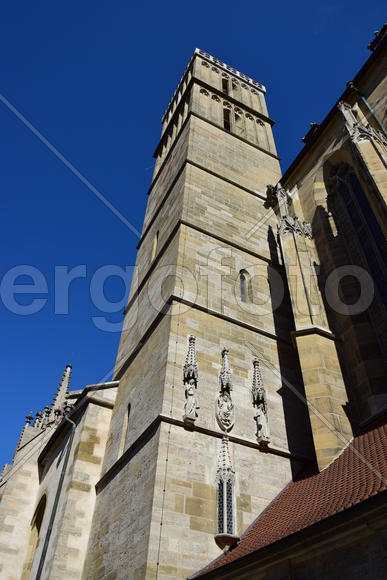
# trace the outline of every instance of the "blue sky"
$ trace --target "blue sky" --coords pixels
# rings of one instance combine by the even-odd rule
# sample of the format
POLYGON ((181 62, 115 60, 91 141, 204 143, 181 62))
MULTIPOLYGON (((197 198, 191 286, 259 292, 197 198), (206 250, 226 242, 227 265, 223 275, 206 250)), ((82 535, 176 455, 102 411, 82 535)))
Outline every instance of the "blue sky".
MULTIPOLYGON (((302 146, 300 139, 312 121, 320 122, 368 56, 367 44, 384 21, 383 2, 367 2, 367 14, 361 1, 242 2, 219 1, 190 3, 174 2, 40 2, 32 2, 3 3, 0 24, 0 93, 48 140, 140 231, 153 167, 152 154, 159 140, 161 115, 195 47, 201 48, 266 85, 269 113, 276 121, 275 138, 284 171, 302 146)), ((10 460, 27 411, 37 411, 52 399, 66 362, 73 363, 73 389, 102 380, 114 366, 119 334, 97 329, 91 317, 102 315, 90 300, 89 284, 96 269, 108 263, 123 266, 135 264, 137 237, 0 101, 1 278, 14 266, 28 264, 42 271, 48 282, 48 300, 39 313, 27 316, 13 314, 0 302, 2 370, 1 383, 0 464, 10 460), (69 315, 54 314, 54 270, 57 265, 86 266, 86 278, 75 280, 70 289, 69 315)), ((112 302, 121 300, 125 287, 121 280, 111 278, 104 289, 112 302)), ((122 321, 122 309, 108 316, 110 322, 122 321)), ((21 305, 30 303, 31 297, 19 296, 21 305)), ((19 278, 18 283, 29 283, 29 278, 19 278)))

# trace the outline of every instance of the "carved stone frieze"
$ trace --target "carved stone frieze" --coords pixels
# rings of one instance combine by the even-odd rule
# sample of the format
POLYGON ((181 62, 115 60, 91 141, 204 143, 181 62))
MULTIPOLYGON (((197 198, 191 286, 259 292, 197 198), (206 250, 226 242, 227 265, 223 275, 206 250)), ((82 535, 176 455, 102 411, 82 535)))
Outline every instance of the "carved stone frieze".
POLYGON ((284 236, 290 233, 293 233, 312 239, 313 236, 312 231, 312 227, 310 223, 299 220, 299 218, 288 215, 281 218, 278 227, 278 231, 280 236, 284 236))

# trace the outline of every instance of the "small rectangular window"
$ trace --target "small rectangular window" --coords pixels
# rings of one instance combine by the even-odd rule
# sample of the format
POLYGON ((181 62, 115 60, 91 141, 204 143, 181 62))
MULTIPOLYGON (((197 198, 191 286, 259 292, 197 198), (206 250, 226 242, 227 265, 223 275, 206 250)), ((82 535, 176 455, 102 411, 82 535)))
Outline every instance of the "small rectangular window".
POLYGON ((227 96, 229 93, 229 86, 228 79, 226 78, 222 78, 222 90, 227 96))

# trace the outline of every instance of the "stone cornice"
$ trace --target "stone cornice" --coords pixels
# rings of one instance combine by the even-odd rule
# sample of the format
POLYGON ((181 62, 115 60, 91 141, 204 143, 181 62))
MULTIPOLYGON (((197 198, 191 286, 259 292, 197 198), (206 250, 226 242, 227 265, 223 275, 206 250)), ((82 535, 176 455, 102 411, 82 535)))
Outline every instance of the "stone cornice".
POLYGON ((164 129, 158 144, 153 155, 155 157, 166 136, 168 127, 174 121, 185 102, 185 95, 188 94, 194 84, 206 89, 220 98, 227 101, 257 117, 272 127, 276 123, 273 119, 260 111, 243 102, 239 99, 234 98, 232 95, 228 95, 215 86, 208 83, 193 74, 190 80, 181 96, 181 98, 175 110, 164 129))
POLYGON ((178 219, 172 229, 167 239, 162 246, 153 261, 150 265, 147 272, 134 292, 124 310, 124 315, 126 314, 135 300, 139 295, 147 281, 165 253, 181 225, 183 225, 200 233, 202 233, 224 244, 265 262, 275 269, 281 271, 283 270, 283 265, 275 263, 269 258, 250 249, 244 247, 205 229, 184 219, 178 219))
POLYGON ((307 327, 295 330, 290 333, 293 340, 300 336, 304 336, 316 334, 324 337, 333 341, 337 341, 339 340, 330 330, 316 325, 312 325, 307 327))
POLYGON ((220 97, 220 98, 229 102, 259 118, 263 121, 271 126, 275 126, 275 121, 270 117, 238 99, 237 99, 231 95, 228 95, 216 87, 202 80, 197 77, 193 77, 193 81, 197 84, 220 97))
MULTIPOLYGON (((121 470, 144 446, 155 434, 162 423, 171 425, 219 439, 224 438, 224 432, 202 426, 196 423, 188 426, 184 421, 161 413, 155 417, 152 421, 114 464, 108 470, 96 484, 96 494, 100 493, 121 470)), ((304 463, 312 463, 313 459, 296 453, 292 453, 288 450, 277 447, 270 444, 264 448, 255 441, 241 436, 233 435, 229 433, 227 436, 230 442, 254 449, 261 453, 277 455, 286 458, 304 463)))
POLYGON ((212 310, 205 306, 184 299, 171 293, 167 300, 166 300, 162 309, 152 321, 137 343, 136 347, 133 350, 123 361, 120 361, 121 365, 117 370, 114 375, 117 380, 120 380, 132 362, 145 344, 152 333, 158 325, 169 312, 174 302, 183 304, 193 309, 198 310, 216 318, 220 319, 250 331, 261 335, 278 342, 292 346, 292 342, 271 332, 264 330, 245 322, 237 320, 218 311, 212 310))
MULTIPOLYGON (((241 136, 231 131, 228 131, 218 124, 190 109, 185 120, 175 138, 165 158, 152 182, 152 187, 154 182, 158 176, 175 145, 181 133, 191 116, 193 116, 217 128, 228 135, 230 135, 258 150, 280 161, 280 157, 276 154, 260 146, 255 144, 241 136)), ((152 156, 156 158, 160 148, 168 136, 166 130, 162 136, 152 156)), ((225 95, 219 91, 218 94, 223 96, 226 100, 232 102, 242 109, 246 107, 238 101, 225 95)), ((252 109, 250 109, 254 115, 273 125, 274 121, 252 109)), ((216 92, 212 87, 211 87, 212 92, 216 92)), ((193 80, 197 83, 196 79, 193 80)))
POLYGON ((266 202, 266 195, 262 192, 255 190, 253 190, 213 171, 187 158, 184 160, 176 174, 171 184, 168 188, 164 196, 154 211, 153 216, 144 230, 140 239, 137 245, 137 249, 139 249, 155 220, 159 212, 176 184, 186 165, 190 165, 228 183, 233 186, 254 196, 260 199, 264 202, 266 202))

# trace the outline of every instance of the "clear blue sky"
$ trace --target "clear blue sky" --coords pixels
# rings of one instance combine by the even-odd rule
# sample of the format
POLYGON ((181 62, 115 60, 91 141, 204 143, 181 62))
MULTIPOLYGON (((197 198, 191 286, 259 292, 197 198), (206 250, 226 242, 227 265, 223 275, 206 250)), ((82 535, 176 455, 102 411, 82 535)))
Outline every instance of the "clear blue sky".
MULTIPOLYGON (((320 121, 369 55, 366 45, 384 22, 383 1, 350 1, 238 2, 220 1, 194 2, 40 2, 3 3, 0 26, 0 91, 94 186, 108 198, 137 229, 141 229, 153 164, 152 154, 159 139, 161 116, 194 48, 198 46, 266 85, 269 113, 276 121, 275 136, 284 171, 301 147, 300 139, 312 121, 320 121)), ((105 264, 129 265, 135 262, 137 237, 90 192, 4 104, 0 101, 1 278, 12 267, 25 263, 40 269, 48 279, 48 302, 38 314, 27 316, 13 315, 0 303, 2 372, 1 377, 0 464, 10 459, 27 411, 38 410, 51 400, 66 362, 73 363, 73 389, 101 380, 114 365, 119 335, 98 330, 91 318, 100 314, 90 300, 89 282, 96 269, 105 264), (54 315, 54 265, 87 265, 88 278, 75 281, 70 292, 70 315, 54 315)), ((110 300, 120 300, 125 285, 112 278, 105 287, 110 300)), ((109 320, 120 321, 123 314, 111 314, 109 320)), ((28 304, 26 296, 19 301, 28 304)))

